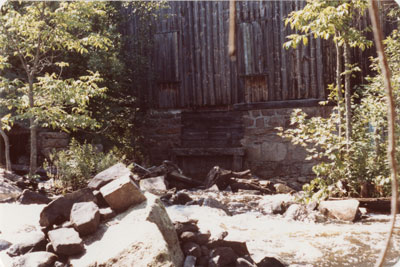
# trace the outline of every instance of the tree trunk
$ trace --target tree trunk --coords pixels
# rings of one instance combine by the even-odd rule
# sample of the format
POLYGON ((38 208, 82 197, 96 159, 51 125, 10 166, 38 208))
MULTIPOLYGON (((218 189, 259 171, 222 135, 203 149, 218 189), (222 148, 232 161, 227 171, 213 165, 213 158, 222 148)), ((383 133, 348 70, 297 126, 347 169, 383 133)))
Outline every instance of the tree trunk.
POLYGON ((395 103, 392 90, 391 81, 391 75, 390 70, 384 50, 383 41, 383 34, 379 18, 379 10, 377 1, 370 0, 369 2, 370 6, 369 11, 373 28, 374 37, 382 73, 385 89, 387 105, 388 129, 388 152, 387 156, 391 174, 392 189, 391 216, 390 227, 387 238, 385 242, 385 246, 380 255, 376 266, 382 266, 384 263, 387 252, 388 252, 396 222, 396 216, 398 209, 399 188, 398 187, 398 169, 396 157, 396 136, 395 132, 396 120, 396 116, 395 103))
POLYGON ((9 140, 7 134, 3 131, 2 126, 1 120, 0 122, 0 133, 4 141, 5 146, 5 150, 6 166, 6 170, 8 171, 12 171, 10 157, 10 147, 9 140))
POLYGON ((345 99, 346 121, 346 147, 348 151, 349 149, 349 145, 351 140, 352 130, 352 124, 351 120, 352 116, 351 105, 351 98, 350 77, 350 71, 349 67, 350 61, 350 54, 349 47, 347 43, 345 43, 344 46, 345 71, 345 99))
MULTIPOLYGON (((35 175, 37 168, 37 126, 35 122, 35 119, 32 115, 29 120, 30 124, 30 163, 29 174, 30 178, 34 173, 35 175)), ((31 109, 34 107, 33 83, 33 77, 30 75, 28 75, 29 83, 29 90, 28 94, 29 100, 29 105, 31 109)))
POLYGON ((342 53, 341 48, 338 44, 336 41, 336 84, 338 92, 338 114, 339 118, 338 133, 340 139, 342 136, 343 116, 342 111, 343 99, 342 88, 341 90, 342 84, 341 80, 342 66, 342 53))

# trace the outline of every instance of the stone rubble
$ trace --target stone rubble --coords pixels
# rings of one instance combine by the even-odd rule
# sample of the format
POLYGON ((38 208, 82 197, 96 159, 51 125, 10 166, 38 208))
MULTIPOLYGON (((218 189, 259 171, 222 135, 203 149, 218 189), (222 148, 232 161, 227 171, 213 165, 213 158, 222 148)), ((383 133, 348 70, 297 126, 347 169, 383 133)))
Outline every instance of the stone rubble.
MULTIPOLYGON (((213 266, 284 266, 278 259, 266 257, 257 263, 252 259, 245 243, 228 239, 229 233, 225 231, 219 233, 201 232, 195 220, 190 220, 172 223, 168 215, 164 205, 195 205, 211 207, 229 216, 233 216, 249 211, 258 211, 264 214, 274 214, 288 220, 311 221, 320 222, 331 218, 348 221, 353 221, 359 218, 359 204, 357 200, 337 201, 327 201, 305 205, 296 203, 290 198, 265 202, 261 196, 276 193, 284 193, 287 197, 296 193, 291 187, 279 181, 275 183, 253 177, 249 171, 237 173, 214 167, 208 183, 208 188, 199 186, 199 190, 176 190, 176 180, 170 183, 170 179, 178 179, 180 183, 193 184, 190 179, 182 174, 177 166, 167 162, 153 170, 157 176, 145 175, 139 181, 124 164, 119 163, 96 175, 89 183, 88 187, 51 200, 46 196, 29 190, 19 191, 11 196, 14 200, 18 198, 20 204, 47 203, 41 212, 39 221, 43 231, 26 233, 29 242, 12 244, 6 240, 0 240, 0 250, 7 250, 7 254, 14 257, 14 266, 28 266, 34 262, 38 266, 63 266, 70 263, 74 266, 110 265, 121 266, 213 266), (116 242, 115 238, 119 238, 119 245, 112 248, 108 245, 116 242), (99 256, 99 251, 105 251, 104 255, 99 256), (158 194, 159 198, 150 193, 158 194)), ((21 181, 21 177, 13 177, 17 181, 21 181)))
POLYGON ((87 235, 96 232, 100 222, 100 215, 98 206, 93 202, 80 202, 74 204, 72 208, 70 217, 70 221, 77 232, 81 235, 87 235))
POLYGON ((142 202, 146 199, 139 189, 132 181, 128 176, 123 176, 111 182, 100 188, 100 191, 106 201, 110 207, 114 210, 122 211, 127 209, 129 206, 134 205, 140 204, 142 202))
POLYGON ((58 228, 60 229, 53 230, 48 232, 48 236, 52 246, 55 252, 60 255, 64 255, 69 256, 79 254, 83 252, 84 248, 82 240, 79 236, 78 232, 71 228, 58 228))

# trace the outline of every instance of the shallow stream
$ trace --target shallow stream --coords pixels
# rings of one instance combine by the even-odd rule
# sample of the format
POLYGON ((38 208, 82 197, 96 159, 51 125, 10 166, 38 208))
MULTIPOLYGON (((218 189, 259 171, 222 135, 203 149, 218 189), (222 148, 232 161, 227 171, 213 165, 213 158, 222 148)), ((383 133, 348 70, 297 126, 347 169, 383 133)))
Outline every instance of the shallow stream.
MULTIPOLYGON (((178 206, 167 207, 169 215, 173 221, 184 221, 188 219, 198 220, 199 231, 209 231, 214 234, 225 230, 230 234, 224 239, 248 242, 246 243, 253 259, 257 262, 266 256, 275 257, 290 266, 358 266, 362 267, 373 266, 384 243, 388 228, 390 218, 388 215, 368 214, 359 222, 354 223, 332 222, 317 223, 310 221, 296 221, 286 218, 282 215, 273 215, 260 211, 260 207, 256 207, 254 211, 249 211, 238 215, 228 216, 220 210, 201 206, 178 206)), ((393 266, 400 258, 400 229, 396 228, 390 252, 385 266, 393 266)), ((262 207, 278 199, 292 199, 287 195, 275 195, 273 196, 258 196, 257 200, 262 207)), ((232 196, 233 200, 244 196, 232 196)), ((400 227, 400 218, 396 225, 400 227)))
MULTIPOLYGON (((254 207, 253 211, 247 210, 240 214, 228 216, 221 210, 197 205, 187 206, 177 205, 166 207, 172 221, 185 221, 189 219, 197 219, 199 228, 203 232, 210 231, 214 236, 223 231, 228 231, 227 240, 245 241, 254 260, 258 261, 267 256, 275 257, 289 266, 373 266, 384 243, 388 228, 389 216, 385 215, 369 214, 359 222, 353 223, 328 222, 320 223, 315 223, 311 221, 294 221, 282 215, 266 214, 262 209, 272 202, 283 199, 289 201, 293 198, 288 195, 260 196, 249 196, 224 194, 225 202, 230 201, 234 206, 244 201, 254 207)), ((40 212, 44 206, 37 205, 0 204, 0 239, 17 241, 19 234, 39 227, 38 222, 40 212)), ((396 228, 392 247, 389 254, 389 259, 385 266, 393 266, 400 258, 400 228, 396 228)), ((0 255, 0 262, 6 258, 3 251, 0 255)), ((209 194, 209 197, 218 198, 218 194, 209 194)), ((400 218, 396 226, 400 227, 400 218)))

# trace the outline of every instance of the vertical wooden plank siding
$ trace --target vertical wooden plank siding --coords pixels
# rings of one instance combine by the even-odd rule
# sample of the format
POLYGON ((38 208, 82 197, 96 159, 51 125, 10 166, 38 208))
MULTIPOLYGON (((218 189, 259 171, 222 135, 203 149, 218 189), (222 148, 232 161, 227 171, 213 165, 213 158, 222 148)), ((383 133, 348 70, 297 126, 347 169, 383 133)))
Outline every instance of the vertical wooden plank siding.
MULTIPOLYGON (((237 1, 237 62, 230 62, 227 51, 229 16, 229 1, 180 1, 168 2, 171 7, 161 10, 155 22, 154 46, 151 60, 156 79, 148 92, 149 98, 157 101, 160 108, 204 107, 219 107, 244 102, 274 101, 313 98, 324 98, 326 85, 332 82, 334 58, 328 44, 318 39, 309 38, 309 44, 298 49, 283 49, 287 34, 295 33, 289 28, 284 26, 284 20, 291 11, 300 9, 306 4, 303 0, 291 1, 237 1)), ((134 33, 140 25, 134 18, 130 23, 128 31, 134 33)))

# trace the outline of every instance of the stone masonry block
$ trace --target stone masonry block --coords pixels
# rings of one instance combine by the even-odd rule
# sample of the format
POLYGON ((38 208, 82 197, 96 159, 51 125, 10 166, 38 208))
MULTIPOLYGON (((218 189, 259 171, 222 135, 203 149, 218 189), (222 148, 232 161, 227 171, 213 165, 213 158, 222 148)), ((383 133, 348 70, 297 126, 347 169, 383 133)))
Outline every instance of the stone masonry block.
POLYGON ((132 205, 136 205, 146 200, 146 197, 142 193, 138 187, 133 183, 129 177, 125 176, 111 182, 101 188, 100 191, 106 201, 110 206, 114 210, 121 211, 126 209, 132 205))
POLYGON ((284 143, 275 143, 277 142, 272 143, 268 142, 264 142, 262 145, 262 159, 266 161, 275 161, 275 162, 284 160, 286 158, 287 152, 287 145, 284 143))

